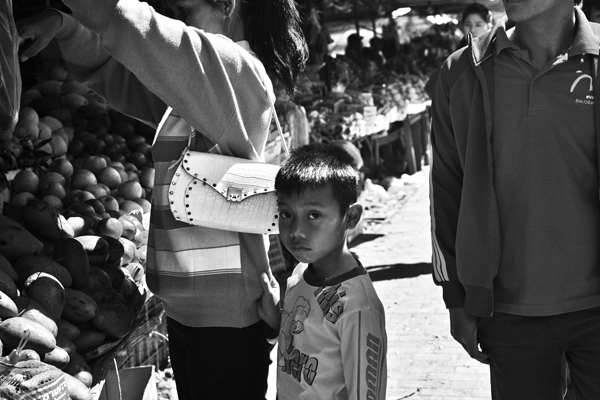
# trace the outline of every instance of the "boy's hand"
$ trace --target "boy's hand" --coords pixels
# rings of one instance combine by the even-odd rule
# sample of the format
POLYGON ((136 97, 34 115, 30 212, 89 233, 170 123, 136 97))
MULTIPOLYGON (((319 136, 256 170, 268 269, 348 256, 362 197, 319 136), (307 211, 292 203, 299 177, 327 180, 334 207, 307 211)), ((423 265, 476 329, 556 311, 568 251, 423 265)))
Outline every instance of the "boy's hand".
POLYGON ((258 316, 264 321, 274 330, 279 331, 281 316, 281 312, 279 307, 280 293, 279 285, 269 268, 269 271, 261 273, 261 284, 263 288, 263 294, 261 300, 258 304, 258 316))

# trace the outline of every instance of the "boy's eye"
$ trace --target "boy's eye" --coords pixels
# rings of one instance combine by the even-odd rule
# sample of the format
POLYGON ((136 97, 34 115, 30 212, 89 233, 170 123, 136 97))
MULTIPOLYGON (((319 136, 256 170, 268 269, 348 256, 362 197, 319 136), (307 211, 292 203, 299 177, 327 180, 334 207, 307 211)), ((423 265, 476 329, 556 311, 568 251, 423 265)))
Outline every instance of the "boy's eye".
POLYGON ((320 217, 320 214, 315 212, 311 213, 308 214, 308 219, 316 219, 320 217))
POLYGON ((291 217, 289 213, 284 211, 283 211, 279 213, 279 217, 282 219, 287 219, 291 217))

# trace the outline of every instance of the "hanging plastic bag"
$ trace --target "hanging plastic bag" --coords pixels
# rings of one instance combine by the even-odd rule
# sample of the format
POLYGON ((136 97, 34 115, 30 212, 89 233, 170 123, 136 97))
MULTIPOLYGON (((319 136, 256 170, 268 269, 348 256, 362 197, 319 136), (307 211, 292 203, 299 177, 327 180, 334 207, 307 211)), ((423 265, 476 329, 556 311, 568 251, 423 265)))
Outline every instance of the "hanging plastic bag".
POLYGON ((0 2, 0 134, 13 131, 16 125, 18 117, 21 93, 21 78, 18 55, 19 38, 12 10, 12 0, 0 2))

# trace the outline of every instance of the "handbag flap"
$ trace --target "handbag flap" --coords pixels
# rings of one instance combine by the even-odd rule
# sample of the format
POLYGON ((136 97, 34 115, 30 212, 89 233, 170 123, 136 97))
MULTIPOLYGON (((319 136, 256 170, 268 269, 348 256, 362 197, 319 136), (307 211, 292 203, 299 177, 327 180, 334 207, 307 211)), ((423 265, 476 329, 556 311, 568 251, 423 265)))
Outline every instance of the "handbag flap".
POLYGON ((274 185, 275 178, 279 169, 279 166, 256 161, 221 155, 201 152, 187 151, 183 159, 184 170, 189 174, 200 181, 209 185, 216 191, 225 197, 232 196, 241 196, 233 199, 239 201, 256 194, 271 192, 275 190, 274 185))

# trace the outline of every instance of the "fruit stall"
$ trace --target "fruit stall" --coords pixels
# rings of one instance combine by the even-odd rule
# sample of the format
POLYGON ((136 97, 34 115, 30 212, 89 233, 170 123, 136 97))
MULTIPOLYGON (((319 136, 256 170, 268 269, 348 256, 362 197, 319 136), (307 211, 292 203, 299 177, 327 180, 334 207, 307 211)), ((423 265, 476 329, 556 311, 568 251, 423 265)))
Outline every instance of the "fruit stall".
MULTIPOLYGON (((148 228, 154 178, 154 169, 150 150, 155 130, 116 111, 90 89, 74 80, 62 61, 58 50, 53 43, 29 61, 2 67, 2 71, 11 71, 12 82, 9 118, 0 118, 0 343, 0 376, 24 368, 42 367, 52 375, 47 390, 63 385, 72 399, 100 399, 111 372, 150 364, 160 371, 168 365, 166 327, 161 303, 147 290, 144 279, 148 228)), ((279 92, 276 106, 289 148, 312 142, 339 142, 354 154, 364 180, 363 200, 367 203, 394 191, 394 178, 416 173, 428 160, 429 100, 424 90, 427 74, 417 48, 398 46, 397 58, 387 54, 387 66, 375 66, 370 61, 359 65, 343 55, 328 53, 327 23, 309 6, 304 26, 311 54, 307 70, 298 81, 298 94, 291 99, 279 92)), ((274 273, 288 268, 290 260, 276 236, 272 236, 269 256, 274 273)), ((266 161, 277 165, 283 157, 281 140, 274 125, 266 149, 266 161)), ((14 6, 19 18, 40 9, 39 2, 25 0, 14 6)), ((0 399, 5 390, 19 390, 0 383, 0 399)), ((350 238, 360 235, 365 225, 359 225, 350 238)), ((61 7, 60 2, 47 1, 44 6, 61 7)), ((331 2, 330 6, 341 6, 342 2, 331 2)))
POLYGON ((413 174, 421 169, 422 164, 428 162, 429 111, 431 101, 424 90, 430 74, 457 45, 456 25, 438 26, 423 22, 424 17, 416 15, 400 19, 391 17, 387 2, 336 0, 318 1, 300 0, 304 33, 309 47, 309 59, 305 74, 297 81, 298 92, 293 101, 305 110, 309 133, 307 141, 347 141, 356 146, 363 160, 362 173, 376 182, 392 176, 400 177, 404 174, 413 174))
POLYGON ((0 138, 0 208, 2 212, 0 219, 0 338, 6 354, 15 354, 10 363, 40 360, 61 370, 72 399, 98 398, 104 377, 109 369, 151 364, 164 368, 168 361, 163 339, 165 331, 160 305, 146 289, 144 281, 148 220, 154 174, 150 153, 149 132, 134 121, 111 110, 103 100, 73 80, 59 62, 49 61, 31 77, 23 67, 23 82, 36 82, 22 91, 17 124, 12 132, 3 132, 0 138), (23 342, 21 334, 31 332, 23 342))
POLYGON ((154 178, 154 169, 150 153, 153 130, 138 122, 111 109, 103 99, 73 79, 65 68, 56 48, 49 46, 39 56, 24 63, 13 60, 10 66, 2 65, 3 83, 10 83, 6 72, 11 71, 13 87, 8 85, 9 102, 12 112, 2 111, 11 116, 0 121, 0 329, 0 398, 42 398, 49 393, 63 393, 72 399, 83 400, 105 398, 105 376, 112 371, 147 365, 163 370, 168 364, 164 313, 159 301, 146 289, 144 277, 149 216, 154 178))

